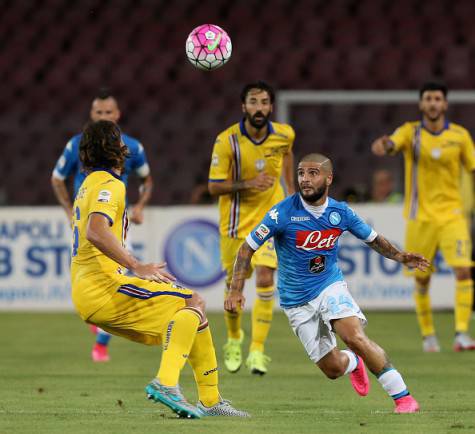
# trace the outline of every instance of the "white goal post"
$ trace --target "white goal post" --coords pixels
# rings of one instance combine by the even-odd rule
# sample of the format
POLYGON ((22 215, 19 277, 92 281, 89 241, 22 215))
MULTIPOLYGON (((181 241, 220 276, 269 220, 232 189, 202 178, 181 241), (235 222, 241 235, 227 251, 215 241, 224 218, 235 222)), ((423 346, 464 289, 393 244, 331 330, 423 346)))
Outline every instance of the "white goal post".
MULTIPOLYGON (((302 90, 285 90, 276 92, 277 122, 290 123, 290 113, 292 105, 300 105, 335 104, 383 104, 406 103, 417 103, 419 96, 418 90, 405 91, 383 90, 368 90, 348 91, 344 90, 326 91, 302 90)), ((466 104, 475 103, 475 91, 463 90, 449 91, 448 99, 450 104, 466 104)))

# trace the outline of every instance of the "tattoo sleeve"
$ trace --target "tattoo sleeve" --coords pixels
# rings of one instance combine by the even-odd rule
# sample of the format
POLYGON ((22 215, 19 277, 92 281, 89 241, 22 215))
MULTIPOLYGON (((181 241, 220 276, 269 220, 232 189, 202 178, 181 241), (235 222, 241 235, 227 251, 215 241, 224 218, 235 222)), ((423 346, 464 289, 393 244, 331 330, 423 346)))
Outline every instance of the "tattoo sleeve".
POLYGON ((234 265, 233 271, 233 275, 230 289, 236 291, 243 292, 244 282, 248 274, 250 268, 250 264, 254 251, 245 241, 238 252, 234 265))
POLYGON ((396 260, 401 251, 398 249, 385 238, 381 235, 379 235, 371 242, 367 243, 367 245, 380 254, 385 257, 389 259, 396 260))

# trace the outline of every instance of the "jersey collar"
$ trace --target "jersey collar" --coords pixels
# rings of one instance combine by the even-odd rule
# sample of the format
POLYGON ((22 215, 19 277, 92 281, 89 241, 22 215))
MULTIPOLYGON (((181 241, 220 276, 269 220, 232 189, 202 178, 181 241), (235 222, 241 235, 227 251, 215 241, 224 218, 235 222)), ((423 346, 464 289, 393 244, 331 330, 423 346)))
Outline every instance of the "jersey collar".
POLYGON ((92 169, 91 172, 104 171, 110 174, 114 177, 120 180, 122 180, 121 177, 111 170, 110 169, 102 168, 94 168, 96 169, 92 169))
POLYGON ((443 127, 440 131, 434 132, 431 131, 427 129, 424 123, 424 121, 422 118, 421 123, 421 127, 425 129, 428 133, 432 135, 437 136, 443 133, 444 131, 449 129, 449 126, 450 122, 446 119, 443 127))
POLYGON ((270 134, 274 134, 275 132, 274 128, 271 121, 267 121, 267 133, 265 137, 261 140, 260 141, 256 141, 250 137, 245 127, 245 119, 243 118, 240 122, 240 130, 241 134, 247 137, 252 143, 256 145, 260 145, 267 139, 270 134))
POLYGON ((303 208, 317 219, 321 217, 324 213, 328 206, 329 203, 328 196, 325 201, 322 205, 318 206, 314 206, 310 205, 303 199, 301 195, 299 195, 303 208))

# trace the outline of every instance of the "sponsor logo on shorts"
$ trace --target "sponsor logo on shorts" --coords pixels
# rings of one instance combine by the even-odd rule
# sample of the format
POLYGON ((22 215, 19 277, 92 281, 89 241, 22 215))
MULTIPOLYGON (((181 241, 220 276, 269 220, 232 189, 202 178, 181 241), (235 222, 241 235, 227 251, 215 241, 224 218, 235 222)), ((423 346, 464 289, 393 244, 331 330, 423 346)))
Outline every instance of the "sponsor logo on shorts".
POLYGON ((320 255, 310 259, 309 264, 309 271, 312 273, 317 274, 322 272, 325 270, 326 258, 325 256, 321 255, 320 255))
POLYGON ((261 224, 254 233, 259 240, 263 240, 269 233, 270 232, 269 228, 266 225, 262 224, 261 224))
POLYGON ((299 222, 304 221, 309 221, 311 218, 308 216, 291 216, 291 221, 299 222))
POLYGON ((327 229, 329 230, 313 231, 296 231, 296 248, 301 249, 306 251, 319 250, 329 250, 335 247, 336 243, 342 232, 340 229, 327 229))

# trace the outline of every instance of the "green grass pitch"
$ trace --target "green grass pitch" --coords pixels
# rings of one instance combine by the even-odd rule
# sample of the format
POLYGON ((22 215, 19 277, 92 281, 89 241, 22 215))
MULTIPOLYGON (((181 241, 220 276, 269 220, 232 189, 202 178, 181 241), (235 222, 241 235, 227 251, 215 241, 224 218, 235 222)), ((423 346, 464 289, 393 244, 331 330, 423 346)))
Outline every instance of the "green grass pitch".
MULTIPOLYGON (((274 434, 347 433, 475 433, 475 353, 453 353, 452 348, 453 315, 446 313, 436 313, 435 318, 443 351, 439 354, 423 354, 414 313, 388 313, 368 313, 367 334, 385 348, 393 363, 403 375, 410 390, 421 404, 422 413, 413 415, 394 415, 391 401, 372 376, 372 388, 368 397, 362 398, 354 393, 346 377, 333 381, 326 379, 308 359, 282 313, 277 312, 266 351, 272 358, 269 373, 263 377, 251 376, 244 367, 236 374, 225 373, 220 359, 220 387, 222 395, 238 407, 252 412, 252 419, 209 418, 200 420, 179 420, 166 408, 145 400, 144 386, 156 373, 160 358, 160 349, 138 345, 116 337, 111 344, 111 363, 94 365, 89 358, 93 337, 75 314, 0 313, 0 433, 49 433, 125 434, 132 433, 274 434)), ((211 314, 210 318, 219 360, 224 339, 222 314, 211 314)), ((184 369, 181 381, 185 394, 193 403, 197 399, 189 366, 184 369)), ((247 315, 244 320, 247 350, 250 320, 247 315)))

